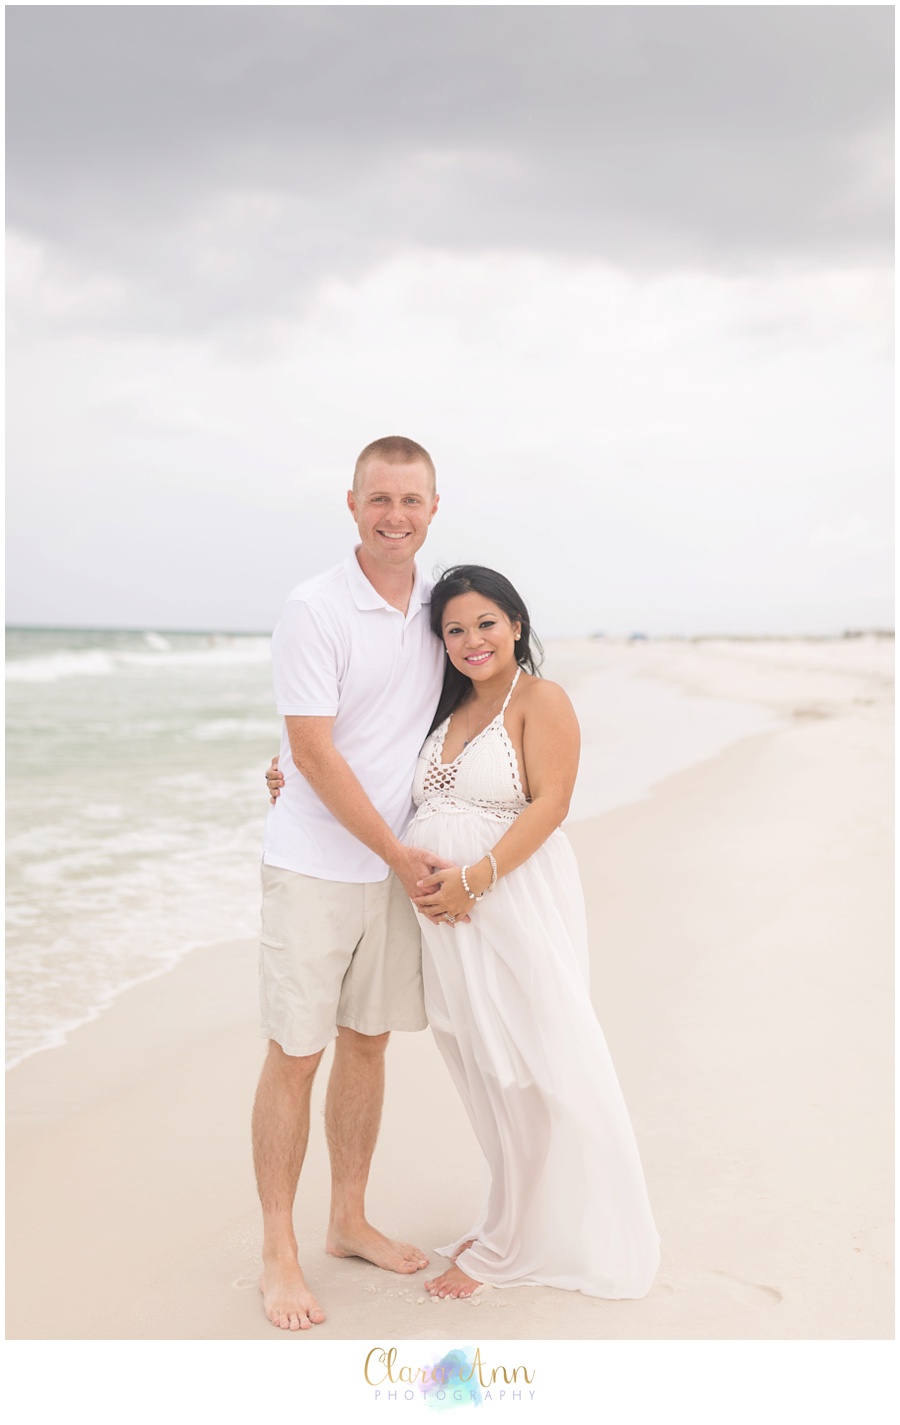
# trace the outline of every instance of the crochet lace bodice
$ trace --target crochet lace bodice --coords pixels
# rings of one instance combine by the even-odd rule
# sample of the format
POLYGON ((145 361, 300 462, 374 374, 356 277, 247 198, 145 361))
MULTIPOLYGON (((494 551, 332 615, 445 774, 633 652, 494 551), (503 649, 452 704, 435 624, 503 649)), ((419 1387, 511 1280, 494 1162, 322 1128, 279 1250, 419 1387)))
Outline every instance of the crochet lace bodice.
POLYGON ((502 707, 494 719, 466 745, 452 762, 444 764, 442 760, 443 747, 450 721, 449 717, 427 738, 418 759, 413 786, 413 799, 417 807, 416 818, 421 818, 437 812, 474 812, 501 821, 513 821, 527 804, 521 784, 516 753, 504 723, 504 715, 520 674, 518 670, 502 707))

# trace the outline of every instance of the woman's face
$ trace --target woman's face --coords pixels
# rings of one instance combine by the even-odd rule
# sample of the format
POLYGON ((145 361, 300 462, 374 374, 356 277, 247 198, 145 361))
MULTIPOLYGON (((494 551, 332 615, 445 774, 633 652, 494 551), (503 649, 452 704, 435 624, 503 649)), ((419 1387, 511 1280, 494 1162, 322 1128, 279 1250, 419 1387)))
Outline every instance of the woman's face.
POLYGON ((496 677, 512 676, 516 665, 514 645, 521 632, 521 622, 512 622, 500 607, 484 595, 470 591, 448 601, 443 614, 442 633, 445 646, 452 664, 475 683, 486 682, 496 677))

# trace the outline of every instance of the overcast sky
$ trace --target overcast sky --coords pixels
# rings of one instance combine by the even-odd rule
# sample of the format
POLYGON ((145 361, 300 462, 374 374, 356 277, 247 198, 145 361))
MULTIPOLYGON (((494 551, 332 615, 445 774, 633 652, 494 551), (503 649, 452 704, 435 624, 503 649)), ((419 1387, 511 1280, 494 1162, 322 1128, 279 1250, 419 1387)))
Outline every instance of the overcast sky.
POLYGON ((409 434, 430 448, 443 500, 424 553, 428 566, 472 559, 499 567, 521 587, 544 634, 836 631, 890 625, 893 21, 891 7, 375 7, 332 7, 16 6, 7 9, 9 293, 9 622, 60 625, 269 629, 291 585, 344 556, 355 534, 343 501, 357 450, 379 434, 409 434))

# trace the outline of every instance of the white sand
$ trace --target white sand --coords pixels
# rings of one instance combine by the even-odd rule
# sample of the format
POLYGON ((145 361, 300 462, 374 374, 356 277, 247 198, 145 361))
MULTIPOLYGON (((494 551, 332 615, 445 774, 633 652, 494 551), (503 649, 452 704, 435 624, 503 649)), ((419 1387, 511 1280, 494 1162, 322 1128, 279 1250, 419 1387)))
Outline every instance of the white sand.
MULTIPOLYGON (((750 700, 779 714, 777 725, 661 782, 648 799, 570 827, 587 892, 594 950, 593 992, 632 1114, 664 1247, 657 1286, 642 1302, 603 1302, 545 1289, 488 1290, 471 1303, 433 1303, 416 1281, 323 1254, 329 1178, 318 1112, 297 1205, 302 1262, 329 1315, 326 1324, 298 1339, 443 1340, 477 1333, 478 1340, 881 1339, 892 1336, 891 1185, 890 677, 891 647, 887 642, 599 645, 590 656, 707 697, 750 700)), ((196 952, 171 973, 129 991, 102 1017, 8 1074, 8 1335, 14 1339, 299 1340, 267 1325, 256 1286, 259 1227, 246 1130, 262 1049, 256 1028, 255 945, 238 943, 196 952)), ((467 1124, 429 1035, 397 1035, 390 1049, 386 1114, 369 1191, 375 1223, 430 1248, 465 1223, 480 1196, 479 1168, 467 1124)))

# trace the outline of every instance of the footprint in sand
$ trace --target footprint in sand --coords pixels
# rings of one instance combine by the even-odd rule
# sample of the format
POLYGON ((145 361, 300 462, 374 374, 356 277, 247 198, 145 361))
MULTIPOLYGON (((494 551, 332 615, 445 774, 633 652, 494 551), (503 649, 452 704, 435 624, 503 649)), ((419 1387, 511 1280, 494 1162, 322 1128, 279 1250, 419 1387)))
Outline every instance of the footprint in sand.
POLYGON ((232 1282, 233 1289, 244 1290, 259 1286, 258 1285, 259 1276, 257 1272, 255 1275, 240 1276, 232 1282))
POLYGON ((782 1302, 783 1296, 779 1290, 769 1285, 751 1283, 727 1273, 717 1271, 712 1274, 723 1279, 728 1285, 729 1294, 740 1303, 749 1307, 776 1306, 782 1302))

